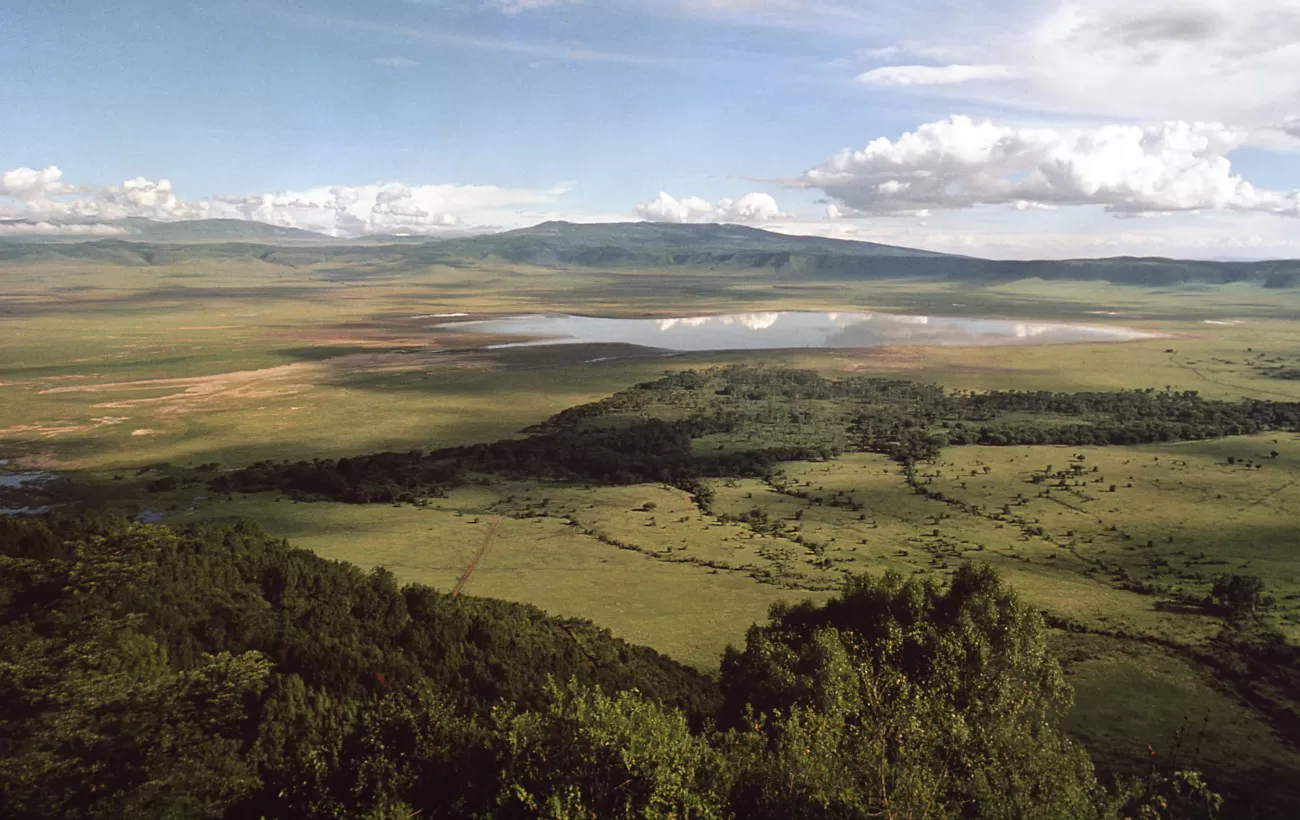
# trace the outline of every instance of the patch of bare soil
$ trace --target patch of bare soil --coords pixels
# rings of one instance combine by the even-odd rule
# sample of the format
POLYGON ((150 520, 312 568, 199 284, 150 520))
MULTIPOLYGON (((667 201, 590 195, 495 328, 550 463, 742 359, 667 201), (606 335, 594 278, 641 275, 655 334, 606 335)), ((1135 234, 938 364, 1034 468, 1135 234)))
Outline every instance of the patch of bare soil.
POLYGON ((6 428, 0 429, 0 436, 9 436, 21 434, 33 434, 39 437, 48 438, 75 433, 83 432, 119 424, 128 419, 124 417, 105 417, 91 418, 88 423, 78 423, 62 421, 51 422, 46 424, 32 424, 16 425, 6 428))

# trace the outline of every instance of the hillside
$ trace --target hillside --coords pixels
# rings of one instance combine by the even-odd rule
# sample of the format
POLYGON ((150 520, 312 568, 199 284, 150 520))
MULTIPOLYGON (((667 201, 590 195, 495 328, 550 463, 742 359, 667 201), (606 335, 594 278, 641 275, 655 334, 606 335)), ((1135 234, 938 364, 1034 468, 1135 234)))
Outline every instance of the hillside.
POLYGON ((109 223, 129 232, 130 238, 162 242, 203 242, 241 240, 264 240, 268 241, 293 240, 331 241, 332 237, 316 232, 297 228, 278 226, 251 220, 227 219, 209 219, 166 222, 135 218, 109 223))
POLYGON ((13 232, 4 234, 4 242, 28 244, 64 244, 89 241, 102 238, 110 232, 113 238, 153 242, 190 242, 203 243, 241 240, 274 242, 291 241, 334 241, 333 237, 309 230, 273 225, 253 220, 231 219, 211 219, 162 221, 134 217, 116 220, 89 220, 82 222, 60 222, 60 233, 47 233, 36 230, 40 223, 24 219, 0 220, 0 227, 8 226, 13 232), (32 232, 23 232, 24 227, 32 232))
POLYGON ((643 648, 628 645, 589 624, 552 618, 528 606, 445 595, 425 586, 398 586, 390 573, 325 561, 247 526, 176 529, 102 520, 0 521, 0 660, 6 669, 0 740, 0 800, 13 818, 449 817, 518 820, 529 818, 866 818, 890 809, 912 816, 946 818, 1058 817, 1097 820, 1147 813, 1173 796, 1163 773, 1113 791, 1104 790, 1087 755, 1054 727, 1071 694, 1046 646, 1043 621, 990 571, 963 567, 949 586, 897 576, 857 579, 825 607, 778 611, 726 657, 716 682, 643 648))
POLYGON ((983 284, 1031 279, 1093 281, 1159 287, 1198 283, 1215 285, 1244 282, 1275 289, 1300 286, 1300 260, 1232 262, 1125 257, 1083 260, 988 260, 866 242, 788 235, 735 225, 692 225, 649 223, 580 224, 553 222, 497 234, 418 241, 408 237, 347 242, 304 231, 235 220, 207 220, 164 224, 134 220, 132 237, 75 242, 27 238, 0 240, 0 264, 32 264, 73 261, 115 265, 147 266, 205 259, 245 259, 293 267, 347 263, 363 275, 371 264, 388 276, 405 276, 438 264, 456 266, 485 262, 572 269, 634 269, 679 268, 707 270, 752 271, 769 277, 827 281, 905 279, 966 282, 983 284))
POLYGON ((875 243, 781 234, 738 225, 703 224, 699 225, 644 222, 592 224, 551 221, 527 228, 497 234, 446 241, 436 247, 441 252, 475 256, 488 254, 511 261, 535 264, 632 264, 684 265, 753 264, 765 267, 797 264, 800 259, 824 256, 929 259, 958 258, 941 253, 875 243))

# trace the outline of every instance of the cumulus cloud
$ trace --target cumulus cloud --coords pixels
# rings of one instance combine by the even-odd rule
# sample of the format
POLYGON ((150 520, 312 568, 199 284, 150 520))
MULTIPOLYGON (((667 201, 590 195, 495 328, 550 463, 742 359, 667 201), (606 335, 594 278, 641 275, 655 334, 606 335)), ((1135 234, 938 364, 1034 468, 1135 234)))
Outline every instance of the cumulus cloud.
POLYGON ((218 197, 212 201, 211 209, 224 215, 317 231, 337 236, 353 236, 382 233, 429 234, 447 230, 491 226, 508 215, 509 209, 556 202, 569 188, 562 185, 547 189, 525 189, 472 185, 430 185, 410 186, 399 182, 365 186, 322 186, 301 191, 237 197, 218 197))
POLYGON ((132 179, 115 186, 76 186, 65 184, 57 166, 39 170, 18 167, 0 174, 0 216, 32 223, 110 221, 136 217, 167 221, 213 218, 246 219, 347 237, 381 233, 432 234, 449 230, 482 230, 525 221, 528 208, 557 203, 569 189, 565 184, 546 189, 510 188, 496 186, 443 184, 415 185, 388 183, 363 186, 322 186, 296 191, 187 200, 178 196, 169 180, 132 179))
POLYGON ((1258 189, 1234 172, 1227 154, 1242 144, 1246 135, 1218 124, 1173 122, 1152 128, 1122 125, 1067 129, 1011 127, 959 116, 923 125, 895 140, 880 137, 858 150, 845 150, 790 182, 794 187, 822 189, 833 201, 836 216, 876 215, 930 209, 956 209, 982 205, 1008 205, 1020 210, 1042 207, 1098 205, 1116 213, 1133 213, 1223 209, 1296 215, 1300 195, 1258 189))
POLYGON ((737 199, 722 199, 716 204, 698 197, 676 198, 661 191, 656 199, 636 205, 636 211, 643 219, 660 222, 691 223, 721 222, 726 223, 759 223, 782 219, 790 216, 781 211, 775 199, 770 194, 753 192, 744 195, 737 199))
POLYGON ((1016 72, 1005 65, 972 65, 952 64, 943 66, 913 65, 901 65, 880 67, 861 74, 856 78, 858 82, 869 85, 897 86, 952 85, 971 81, 1004 79, 1016 76, 1016 72))
POLYGON ((0 197, 8 197, 27 203, 34 203, 46 201, 52 196, 68 193, 72 190, 71 186, 61 183, 62 172, 56 165, 41 169, 17 168, 4 171, 0 176, 0 197))

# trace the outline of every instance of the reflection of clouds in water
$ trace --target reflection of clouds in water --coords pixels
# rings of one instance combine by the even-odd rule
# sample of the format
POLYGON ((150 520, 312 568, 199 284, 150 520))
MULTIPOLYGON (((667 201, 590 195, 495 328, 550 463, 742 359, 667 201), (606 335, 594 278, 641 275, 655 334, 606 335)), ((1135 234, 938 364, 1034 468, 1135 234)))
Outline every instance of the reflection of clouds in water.
POLYGON ((827 336, 826 347, 863 347, 893 344, 953 346, 968 345, 1013 344, 1022 341, 1036 341, 1042 343, 1145 338, 1147 334, 1117 329, 1035 323, 876 314, 869 319, 841 327, 827 336))
POLYGON ((698 327, 706 325, 717 317, 684 317, 682 318, 673 318, 656 320, 656 324, 661 331, 667 331, 677 326, 688 327, 698 327))
POLYGON ((781 318, 781 314, 776 312, 767 312, 765 313, 749 313, 722 317, 724 324, 736 323, 753 330, 763 330, 771 327, 781 318))
POLYGON ((668 331, 675 327, 684 327, 695 328, 712 324, 729 325, 739 325, 754 330, 763 330, 771 327, 779 321, 782 315, 778 312, 727 314, 714 316, 677 318, 654 320, 660 331, 668 331))
POLYGON ((622 343, 675 351, 805 348, 861 348, 884 345, 972 346, 1114 341, 1153 337, 1149 334, 1122 328, 1070 325, 1023 321, 898 315, 862 312, 832 312, 770 311, 659 319, 619 319, 558 315, 543 316, 535 315, 434 326, 461 332, 471 331, 527 335, 534 339, 496 345, 501 347, 564 343, 622 343))

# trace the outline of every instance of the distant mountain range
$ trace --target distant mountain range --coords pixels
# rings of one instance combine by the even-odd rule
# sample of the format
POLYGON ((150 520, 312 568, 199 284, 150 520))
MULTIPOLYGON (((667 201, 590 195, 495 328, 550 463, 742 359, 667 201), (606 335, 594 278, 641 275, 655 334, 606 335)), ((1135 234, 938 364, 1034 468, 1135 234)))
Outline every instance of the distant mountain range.
POLYGON ((1127 257, 1079 260, 995 261, 867 242, 780 234, 738 225, 652 223, 648 222, 587 224, 552 222, 496 234, 448 238, 388 237, 342 240, 307 231, 239 220, 205 220, 165 223, 128 219, 115 224, 132 233, 94 241, 32 237, 0 239, 0 263, 79 262, 136 265, 172 264, 199 258, 248 259, 296 267, 328 263, 381 263, 386 273, 411 272, 435 264, 455 265, 490 262, 547 267, 598 268, 688 268, 762 271, 780 277, 819 279, 894 279, 917 278, 988 283, 1033 278, 1053 280, 1095 280, 1151 286, 1253 282, 1269 288, 1300 287, 1300 260, 1233 262, 1127 257))
POLYGON ((145 219, 126 219, 108 224, 125 229, 134 237, 149 241, 166 242, 195 242, 241 240, 298 240, 331 241, 331 237, 321 233, 296 228, 277 226, 255 221, 234 219, 210 219, 170 222, 161 222, 145 219))

